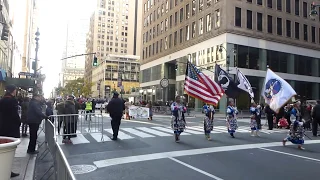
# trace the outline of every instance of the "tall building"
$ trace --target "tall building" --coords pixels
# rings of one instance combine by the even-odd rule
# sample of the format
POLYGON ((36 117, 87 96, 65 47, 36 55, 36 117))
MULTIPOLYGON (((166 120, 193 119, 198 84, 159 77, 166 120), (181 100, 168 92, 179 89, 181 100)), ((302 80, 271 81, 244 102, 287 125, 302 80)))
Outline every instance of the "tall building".
MULTIPOLYGON (((66 45, 63 54, 63 58, 77 55, 81 54, 85 54, 86 50, 86 33, 88 32, 89 28, 89 18, 79 18, 79 17, 68 21, 66 31, 66 45)), ((78 56, 76 57, 70 58, 63 60, 62 61, 62 84, 63 88, 70 80, 75 80, 79 78, 83 78, 84 74, 85 66, 85 56, 78 56)))
MULTIPOLYGON (((139 56, 141 47, 141 34, 142 24, 140 19, 142 19, 142 1, 138 0, 98 0, 96 9, 91 17, 90 22, 90 27, 89 31, 87 35, 87 53, 95 53, 98 60, 98 65, 102 64, 102 63, 108 56, 108 54, 119 55, 130 55, 139 56)), ((90 56, 86 56, 86 63, 85 76, 87 81, 92 82, 95 86, 93 78, 93 70, 98 67, 92 67, 93 63, 94 55, 90 56)))
MULTIPOLYGON (((209 69, 203 72, 211 76, 216 62, 225 67, 228 61, 230 65, 230 74, 235 74, 235 67, 239 68, 246 75, 254 88, 255 100, 259 102, 264 77, 266 73, 267 65, 274 71, 289 82, 301 97, 307 99, 319 99, 320 67, 319 57, 320 51, 320 19, 313 20, 309 18, 311 0, 232 0, 166 0, 162 1, 156 0, 143 0, 143 41, 141 65, 141 87, 146 90, 155 89, 155 98, 153 94, 145 94, 147 100, 160 101, 173 101, 176 94, 184 95, 185 63, 189 58, 193 64, 209 69), (159 81, 163 78, 169 79, 169 86, 165 88, 160 88, 159 81)), ((247 95, 243 94, 237 100, 238 107, 247 108, 250 101, 247 95)), ((197 108, 202 106, 203 103, 188 96, 187 100, 197 108)), ((225 96, 220 102, 219 109, 224 110, 226 106, 225 96)))

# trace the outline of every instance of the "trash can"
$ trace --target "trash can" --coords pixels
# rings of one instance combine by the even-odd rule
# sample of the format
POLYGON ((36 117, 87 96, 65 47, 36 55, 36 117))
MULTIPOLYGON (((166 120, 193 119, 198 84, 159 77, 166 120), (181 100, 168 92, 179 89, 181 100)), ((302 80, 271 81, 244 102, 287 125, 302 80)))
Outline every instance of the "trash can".
POLYGON ((0 180, 9 180, 11 175, 11 170, 15 153, 17 147, 20 143, 21 142, 20 139, 16 138, 6 137, 0 136, 0 176, 0 180))

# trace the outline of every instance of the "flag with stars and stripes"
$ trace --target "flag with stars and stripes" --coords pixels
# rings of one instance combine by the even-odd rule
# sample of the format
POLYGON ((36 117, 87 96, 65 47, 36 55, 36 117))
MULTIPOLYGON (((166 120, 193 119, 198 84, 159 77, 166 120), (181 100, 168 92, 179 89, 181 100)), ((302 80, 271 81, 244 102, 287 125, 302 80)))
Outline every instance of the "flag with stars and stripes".
POLYGON ((205 102, 206 103, 211 104, 216 106, 218 103, 221 97, 223 96, 224 92, 220 85, 201 72, 200 71, 197 67, 189 62, 187 64, 186 76, 185 80, 184 89, 188 95, 193 96, 191 97, 197 98, 205 102))

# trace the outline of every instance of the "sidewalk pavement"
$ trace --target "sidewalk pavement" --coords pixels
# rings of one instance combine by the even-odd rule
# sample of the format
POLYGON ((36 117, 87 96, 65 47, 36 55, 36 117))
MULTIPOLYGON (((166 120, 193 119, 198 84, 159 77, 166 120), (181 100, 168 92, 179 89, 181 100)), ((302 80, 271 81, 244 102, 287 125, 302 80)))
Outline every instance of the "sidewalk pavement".
POLYGON ((12 171, 21 175, 17 176, 19 177, 11 178, 11 180, 33 180, 34 178, 34 173, 36 162, 37 155, 31 155, 27 154, 27 149, 29 141, 29 137, 25 137, 27 138, 21 138, 21 142, 18 146, 16 150, 16 151, 12 168, 12 171))

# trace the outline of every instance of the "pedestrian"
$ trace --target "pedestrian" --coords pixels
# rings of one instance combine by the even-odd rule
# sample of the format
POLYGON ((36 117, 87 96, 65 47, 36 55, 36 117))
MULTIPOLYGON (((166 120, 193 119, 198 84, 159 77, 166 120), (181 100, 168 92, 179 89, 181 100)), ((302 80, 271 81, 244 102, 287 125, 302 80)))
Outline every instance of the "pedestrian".
POLYGON ((265 107, 265 113, 267 118, 268 126, 269 127, 268 130, 273 130, 273 123, 274 111, 269 107, 271 106, 267 105, 265 107))
POLYGON ((123 114, 123 112, 125 108, 124 103, 122 99, 118 97, 120 95, 116 92, 114 92, 113 97, 110 102, 109 102, 107 106, 107 110, 110 114, 111 119, 111 124, 113 132, 113 137, 110 139, 114 140, 117 140, 119 128, 121 123, 121 119, 123 114))
POLYGON ((304 131, 303 124, 300 111, 298 107, 300 107, 300 102, 298 101, 299 102, 295 102, 294 106, 291 112, 292 115, 294 119, 293 123, 290 126, 289 134, 288 135, 283 141, 283 146, 285 146, 287 141, 289 141, 294 144, 297 144, 299 149, 303 150, 304 149, 302 146, 304 143, 304 131))
POLYGON ((49 117, 50 116, 54 115, 53 114, 53 106, 52 101, 48 101, 46 104, 47 106, 46 111, 46 115, 47 117, 48 115, 49 119, 53 124, 54 122, 54 118, 53 117, 49 117))
POLYGON ((35 149, 36 148, 37 134, 40 125, 43 119, 47 119, 48 117, 44 114, 42 112, 42 107, 41 96, 37 94, 34 94, 33 97, 30 102, 29 105, 27 116, 27 122, 29 126, 30 135, 30 139, 28 148, 27 153, 30 154, 37 154, 40 152, 35 149))
POLYGON ((87 117, 88 115, 91 122, 91 115, 93 107, 92 102, 90 99, 84 104, 86 105, 85 110, 86 114, 85 115, 85 119, 87 122, 87 117))
MULTIPOLYGON (((18 102, 15 98, 16 92, 16 86, 12 85, 9 85, 5 87, 6 92, 4 96, 0 101, 0 136, 3 136, 16 138, 20 138, 20 126, 21 122, 20 121, 20 117, 18 111, 18 102)), ((11 177, 16 177, 20 175, 17 173, 11 172, 11 177)), ((0 162, 3 163, 5 162, 0 162)))
POLYGON ((27 114, 29 105, 29 101, 30 101, 29 97, 25 97, 22 103, 21 104, 21 120, 22 126, 21 124, 22 137, 27 137, 27 132, 28 126, 26 122, 27 118, 27 114))
MULTIPOLYGON (((77 124, 79 117, 80 116, 76 115, 75 118, 75 128, 74 128, 72 133, 76 134, 74 135, 71 136, 73 137, 77 137, 76 133, 77 129, 77 124)), ((81 106, 79 102, 78 104, 78 101, 74 100, 75 105, 75 109, 76 113, 75 114, 79 114, 79 110, 81 110, 81 106)))
POLYGON ((318 124, 320 127, 320 100, 318 100, 316 105, 313 107, 312 112, 312 119, 313 117, 312 124, 312 130, 313 136, 320 136, 320 135, 317 135, 318 128, 318 124))
POLYGON ((226 122, 228 133, 232 136, 230 137, 235 138, 235 136, 234 135, 238 127, 237 122, 236 116, 238 113, 238 111, 236 107, 234 107, 234 103, 233 100, 230 100, 229 102, 229 106, 227 108, 227 117, 226 122))
POLYGON ((258 131, 259 133, 259 127, 258 120, 260 112, 255 102, 253 102, 251 107, 250 108, 251 117, 250 117, 251 119, 250 124, 251 132, 251 136, 259 136, 258 131))
POLYGON ((147 119, 151 121, 153 116, 152 108, 152 104, 153 103, 149 102, 146 107, 149 109, 149 116, 150 117, 147 119))
POLYGON ((176 100, 171 105, 172 119, 171 126, 174 131, 175 142, 179 142, 180 140, 180 136, 183 131, 184 133, 184 131, 186 127, 186 123, 184 113, 186 113, 186 108, 181 102, 181 98, 180 96, 176 96, 176 100))
POLYGON ((205 136, 208 141, 212 141, 211 140, 210 134, 213 129, 213 123, 215 111, 214 107, 211 105, 210 104, 206 112, 204 119, 204 130, 205 136))
MULTIPOLYGON (((96 113, 95 112, 97 101, 93 98, 91 102, 92 102, 92 113, 96 113)), ((98 101, 98 103, 99 103, 99 102, 98 101)))
POLYGON ((64 110, 64 103, 62 99, 60 99, 57 103, 56 108, 58 117, 58 121, 57 124, 58 122, 57 128, 59 136, 60 135, 60 131, 63 124, 63 120, 64 116, 63 118, 64 110))
POLYGON ((66 101, 64 103, 64 109, 63 113, 65 114, 64 123, 64 134, 62 143, 64 143, 68 144, 72 143, 71 138, 72 137, 74 137, 75 133, 75 128, 76 122, 75 124, 77 114, 76 111, 75 103, 72 95, 70 96, 68 96, 66 101))

